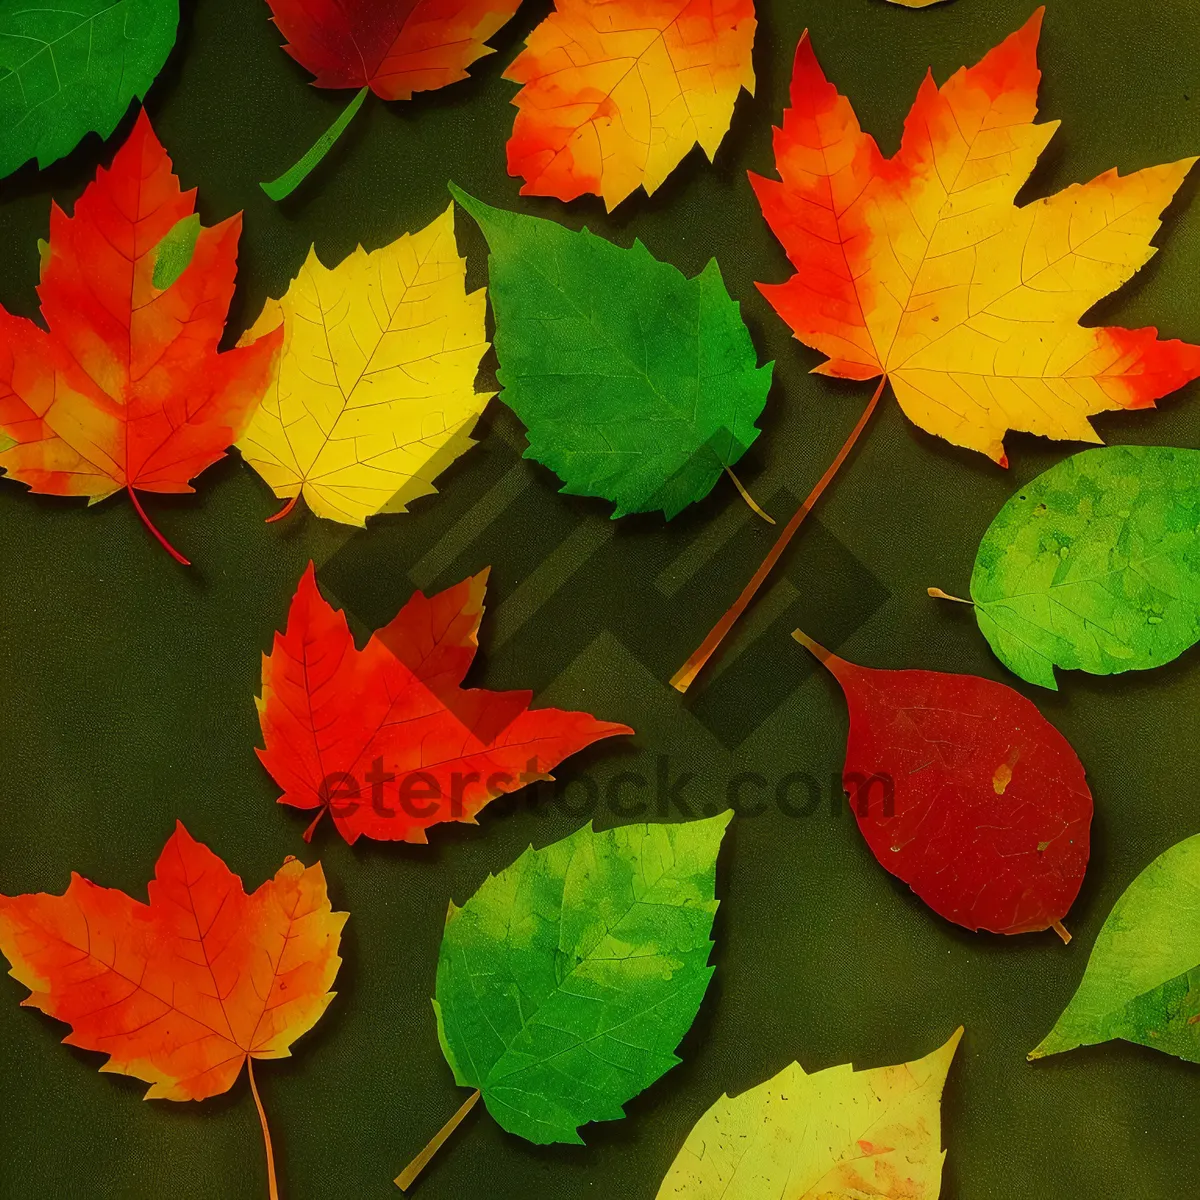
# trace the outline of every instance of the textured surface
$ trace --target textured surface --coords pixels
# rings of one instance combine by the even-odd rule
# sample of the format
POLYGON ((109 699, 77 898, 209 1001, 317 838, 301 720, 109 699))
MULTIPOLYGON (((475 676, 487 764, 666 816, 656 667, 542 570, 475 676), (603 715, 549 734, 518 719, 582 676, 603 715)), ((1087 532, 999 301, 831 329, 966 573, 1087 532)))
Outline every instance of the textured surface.
MULTIPOLYGON (((60 6, 49 0, 2 0, 0 8, 0 179, 32 157, 43 167, 67 154, 92 130, 107 138, 125 113, 132 98, 143 98, 174 44, 179 16, 179 0, 79 0, 60 6)), ((93 138, 88 147, 93 155, 98 147, 93 138)))
MULTIPOLYGON (((294 1057, 259 1072, 288 1199, 399 1200, 392 1179, 465 1099, 441 1056, 430 1000, 448 901, 467 897, 532 843, 543 847, 595 819, 598 828, 727 808, 729 783, 750 771, 718 865, 717 973, 673 1071, 628 1105, 629 1119, 591 1126, 583 1147, 536 1147, 501 1130, 480 1105, 420 1180, 416 1200, 649 1200, 697 1120, 721 1094, 739 1095, 798 1059, 808 1070, 918 1060, 961 1023, 967 1028, 943 1101, 944 1200, 1192 1196, 1200 1173, 1196 1067, 1121 1041, 1025 1064, 1077 988, 1091 944, 1120 894, 1159 853, 1200 830, 1200 664, 1192 653, 1159 670, 1106 677, 1066 672, 1058 695, 1027 687, 997 662, 966 606, 939 606, 924 593, 931 584, 964 596, 979 539, 1012 492, 1078 447, 1012 434, 1009 472, 924 434, 886 405, 719 663, 681 700, 666 683, 750 577, 776 536, 725 484, 667 525, 657 516, 612 522, 603 503, 560 495, 552 472, 521 456, 525 435, 504 405, 494 401, 436 496, 361 533, 301 514, 267 527, 279 501, 235 457, 211 469, 197 498, 150 500, 150 512, 196 559, 194 572, 178 571, 119 498, 89 510, 0 483, 0 891, 63 891, 71 869, 137 896, 177 817, 253 882, 270 877, 287 851, 322 858, 335 908, 348 911, 337 1000, 294 1057), (300 837, 311 816, 275 804, 279 789, 254 757, 261 664, 309 559, 360 635, 389 621, 413 587, 432 594, 490 565, 486 644, 467 679, 470 686, 536 689, 536 703, 587 710, 639 730, 586 752, 551 785, 491 805, 485 827, 455 826, 434 846, 343 844, 327 822, 309 852, 300 837), (847 714, 840 688, 789 639, 797 625, 846 657, 884 667, 970 672, 1011 684, 1035 698, 1085 761, 1097 808, 1092 864, 1071 915, 1072 946, 1049 934, 1007 939, 971 934, 935 918, 904 884, 876 866, 843 802, 831 815, 831 786, 844 761, 847 714), (649 783, 619 787, 620 812, 605 798, 617 775, 637 772, 649 783), (779 807, 777 788, 794 771, 790 811, 779 807), (667 755, 666 789, 660 802, 657 755, 667 755)), ((806 25, 821 37, 822 63, 890 153, 927 64, 941 81, 994 46, 1031 15, 1034 0, 961 0, 915 12, 875 0, 757 0, 756 96, 742 96, 715 165, 695 151, 649 201, 634 197, 607 217, 600 202, 521 199, 504 163, 516 88, 500 74, 551 4, 528 0, 463 83, 396 108, 369 102, 309 186, 280 207, 260 192, 263 164, 290 162, 345 105, 282 52, 265 3, 204 0, 186 6, 180 50, 149 95, 153 119, 208 224, 246 209, 229 342, 288 286, 314 242, 324 263, 385 245, 446 211, 448 178, 488 201, 645 246, 692 277, 715 255, 764 360, 778 364, 759 439, 735 469, 767 509, 785 520, 832 459, 867 401, 860 387, 808 374, 822 357, 799 346, 753 285, 789 272, 744 175, 772 171, 771 128, 785 107, 795 46, 806 25)), ((97 1056, 60 1047, 61 1025, 18 1005, 25 989, 0 975, 0 1093, 5 1101, 0 1193, 8 1200, 69 1200, 98 1193, 122 1200, 265 1200, 261 1129, 245 1095, 189 1107, 142 1102, 143 1084, 96 1073, 97 1056)), ((1118 165, 1126 172, 1200 152, 1200 30, 1194 0, 1054 0, 1042 36, 1042 119, 1064 121, 1030 188, 1039 197, 1118 165)), ((1161 254, 1092 318, 1200 341, 1200 208, 1191 179, 1165 219, 1161 254)), ((31 317, 51 195, 68 210, 96 169, 96 153, 84 147, 41 177, 26 167, 0 190, 0 301, 31 317)), ((1200 391, 1194 384, 1157 410, 1096 419, 1113 441, 1197 447, 1200 391)), ((463 215, 457 230, 471 291, 487 284, 485 239, 463 215)), ((477 386, 496 390, 492 353, 477 386)))
POLYGON ((1195 835, 1166 851, 1136 878, 1114 907, 1096 941, 1080 987, 1055 1026, 1030 1056, 1039 1058, 1117 1038, 1147 1046, 1195 1063, 1200 1062, 1200 835, 1195 835))
POLYGON ((1028 682, 1056 688, 1054 666, 1104 675, 1162 666, 1200 640, 1200 452, 1183 449, 1116 445, 1071 456, 1019 490, 999 512, 981 542, 970 584, 979 626, 1002 661, 1028 682))
POLYGON ((624 1117, 623 1105, 681 1061, 673 1053, 694 1020, 712 977, 710 933, 718 904, 714 894, 717 856, 731 812, 702 821, 670 825, 633 825, 596 834, 590 826, 542 850, 529 849, 509 868, 490 878, 462 908, 451 906, 439 959, 435 1007, 442 1047, 460 1085, 480 1089, 489 1112, 505 1129, 535 1143, 582 1142, 578 1126, 624 1117))
POLYGON ((658 1200, 856 1200, 938 1200, 945 1154, 941 1147, 941 1097, 949 1068, 962 1035, 960 1028, 942 1048, 913 1063, 856 1071, 848 1063, 809 1075, 795 1062, 771 1079, 734 1098, 723 1096, 694 1127, 658 1191, 658 1200))
POLYGON ((570 494, 601 497, 615 503, 614 517, 658 510, 668 519, 705 496, 759 435, 756 423, 771 384, 772 366, 761 367, 736 303, 730 299, 715 259, 692 281, 673 266, 656 260, 639 241, 630 250, 559 224, 493 208, 455 189, 455 193, 487 236, 502 397, 528 427, 529 455, 556 471, 570 494))
POLYGON ((404 512, 412 501, 435 491, 434 479, 473 443, 469 435, 492 394, 474 390, 479 361, 488 347, 484 332, 485 291, 465 292, 466 263, 457 253, 451 207, 427 227, 368 254, 361 246, 334 268, 323 267, 313 248, 280 302, 269 300, 247 339, 284 325, 278 374, 238 445, 242 454, 281 498, 301 496, 316 515, 355 526, 382 512, 404 512))

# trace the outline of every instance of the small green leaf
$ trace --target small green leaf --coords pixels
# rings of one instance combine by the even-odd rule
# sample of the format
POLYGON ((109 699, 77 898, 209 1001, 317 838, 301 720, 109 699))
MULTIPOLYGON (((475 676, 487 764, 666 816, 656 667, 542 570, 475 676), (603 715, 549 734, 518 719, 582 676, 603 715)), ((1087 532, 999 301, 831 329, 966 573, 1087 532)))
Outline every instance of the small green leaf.
POLYGON ((761 367, 738 305, 729 297, 714 259, 694 280, 654 258, 639 240, 626 250, 586 231, 574 232, 554 222, 493 208, 449 185, 453 195, 478 222, 489 244, 490 295, 496 319, 495 341, 503 399, 527 425, 529 444, 526 454, 556 472, 568 494, 606 498, 616 506, 613 517, 661 510, 667 519, 706 495, 760 434, 755 423, 763 408, 772 379, 772 364, 761 367))
POLYGON ((162 67, 175 40, 179 15, 178 0, 73 0, 69 5, 43 0, 0 0, 0 126, 4 132, 0 147, 0 178, 7 176, 33 156, 43 168, 70 152, 89 131, 108 138, 134 98, 142 98, 162 67))
POLYGON ((1121 446, 1088 450, 1064 460, 1019 490, 997 515, 980 544, 970 585, 978 624, 1000 660, 1026 681, 1056 689, 1054 666, 1105 675, 1163 666, 1200 640, 1200 451, 1157 447, 1121 446))
POLYGON ((191 263, 201 226, 199 214, 191 214, 180 219, 165 236, 157 247, 152 283, 155 288, 161 291, 168 289, 183 273, 191 263))
POLYGON ((488 879, 462 909, 450 908, 439 959, 435 1007, 443 1051, 459 1085, 479 1089, 490 1113, 504 1129, 536 1143, 582 1142, 577 1129, 588 1122, 623 1118, 622 1106, 680 1061, 673 1052, 693 1022, 714 969, 710 966, 716 859, 730 813, 683 824, 633 825, 595 834, 590 826, 543 850, 528 849, 510 868, 488 879))
POLYGON ((1051 1032, 1028 1057, 1032 1060, 1117 1038, 1156 1049, 1200 1064, 1200 836, 1196 834, 1166 851, 1138 876, 1116 904, 1097 938, 1081 986, 1051 1032))

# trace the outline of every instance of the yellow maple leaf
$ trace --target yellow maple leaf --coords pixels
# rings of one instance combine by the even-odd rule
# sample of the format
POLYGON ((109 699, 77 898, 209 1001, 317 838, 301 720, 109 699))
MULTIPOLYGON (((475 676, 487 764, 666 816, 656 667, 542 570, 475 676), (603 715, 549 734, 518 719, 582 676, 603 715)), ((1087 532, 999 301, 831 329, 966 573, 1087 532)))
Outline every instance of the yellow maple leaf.
POLYGON ((829 356, 820 373, 859 380, 885 377, 908 417, 925 430, 1006 464, 1003 437, 1010 428, 1053 438, 1099 442, 1088 417, 1106 410, 1143 408, 1200 374, 1200 349, 1177 341, 1159 341, 1155 329, 1089 328, 1078 323, 1087 311, 1150 260, 1161 215, 1196 159, 1153 167, 1121 177, 1115 171, 1019 208, 1014 202, 1059 123, 1037 124, 1039 9, 1026 26, 939 89, 927 73, 908 118, 898 154, 885 160, 872 137, 862 131, 850 103, 824 76, 806 34, 797 49, 791 107, 774 141, 780 181, 750 176, 766 218, 798 273, 784 284, 758 285, 800 340, 829 356))
POLYGON ((359 527, 374 514, 404 512, 413 500, 436 491, 433 480, 473 443, 469 435, 493 393, 477 393, 473 385, 485 350, 485 289, 466 294, 465 261, 457 252, 452 205, 427 227, 368 254, 361 246, 334 269, 323 266, 313 249, 282 300, 270 300, 246 338, 252 340, 283 322, 284 338, 275 381, 237 448, 290 509, 300 495, 316 515, 359 527))
POLYGON ((734 1098, 721 1097, 695 1125, 660 1187, 657 1200, 828 1200, 873 1200, 885 1197, 907 1200, 934 1200, 939 1194, 945 1152, 941 1149, 940 1100, 947 1073, 964 1030, 960 1028, 942 1048, 915 1062, 857 1072, 847 1064, 809 1075, 795 1062, 768 1081, 734 1098))
POLYGON ((585 193, 601 195, 610 211, 640 185, 651 195, 697 142, 711 161, 728 129, 737 96, 743 87, 753 95, 755 79, 751 56, 756 26, 753 0, 556 0, 555 11, 531 33, 526 48, 505 71, 505 78, 525 85, 512 102, 520 109, 508 147, 508 173, 525 179, 522 194, 553 196, 568 202, 585 193))

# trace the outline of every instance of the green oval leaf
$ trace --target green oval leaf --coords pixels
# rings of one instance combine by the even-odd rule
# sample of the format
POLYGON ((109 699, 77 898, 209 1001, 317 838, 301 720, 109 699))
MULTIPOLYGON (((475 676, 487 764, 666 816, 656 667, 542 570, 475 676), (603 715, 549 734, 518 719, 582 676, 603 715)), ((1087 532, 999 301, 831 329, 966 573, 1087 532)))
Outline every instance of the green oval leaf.
POLYGON ((971 594, 979 627, 1001 661, 1025 681, 1056 689, 1054 667, 1104 675, 1157 667, 1173 660, 1200 638, 1200 451, 1159 447, 1119 446, 1084 451, 1054 466, 1011 497, 995 518, 980 544, 971 581, 971 594))
POLYGON ((656 260, 639 240, 626 250, 586 231, 576 232, 550 221, 490 207, 450 184, 451 193, 478 222, 489 244, 490 297, 496 318, 495 344, 503 399, 528 427, 527 455, 557 473, 567 494, 605 498, 616 506, 614 517, 661 510, 668 519, 708 494, 726 469, 736 463, 759 434, 755 424, 770 388, 773 364, 761 367, 738 305, 729 297, 715 259, 691 281, 672 265, 656 260))
POLYGON ((1141 1044, 1192 1062, 1200 1062, 1200 835, 1195 835, 1167 850, 1138 876, 1116 904, 1099 934, 1079 989, 1049 1035, 1029 1056, 1031 1060, 1114 1039, 1141 1044))
POLYGON ((201 228, 199 215, 194 213, 180 219, 168 232, 157 247, 152 279, 153 287, 164 292, 179 278, 191 263, 201 228))
POLYGON ((673 1052, 692 1024, 711 978, 711 927, 718 904, 714 897, 716 860, 729 812, 707 820, 680 824, 633 825, 595 834, 590 826, 543 850, 528 849, 509 869, 489 878, 462 909, 450 908, 439 959, 435 1006, 442 1049, 459 1085, 479 1089, 490 1113, 504 1129, 536 1143, 582 1143, 577 1128, 587 1122, 623 1118, 622 1106, 680 1061, 673 1052))
POLYGON ((0 146, 0 178, 7 176, 33 156, 43 168, 70 152, 89 131, 108 138, 135 96, 141 100, 162 67, 175 41, 179 15, 178 0, 73 0, 67 5, 47 0, 0 0, 0 127, 5 131, 0 146))

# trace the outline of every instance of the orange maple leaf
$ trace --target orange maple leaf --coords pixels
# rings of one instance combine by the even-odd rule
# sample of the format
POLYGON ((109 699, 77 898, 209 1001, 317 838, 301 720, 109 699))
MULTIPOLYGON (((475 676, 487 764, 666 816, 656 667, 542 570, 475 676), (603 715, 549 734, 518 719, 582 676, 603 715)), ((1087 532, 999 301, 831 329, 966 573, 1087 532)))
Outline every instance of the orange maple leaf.
POLYGON ((585 193, 601 195, 610 211, 640 185, 651 195, 697 142, 712 160, 729 126, 736 98, 743 87, 753 95, 755 80, 751 56, 756 26, 753 0, 556 0, 556 10, 531 33, 526 48, 505 71, 505 78, 524 85, 512 102, 520 109, 507 149, 509 174, 525 178, 522 194, 554 196, 567 202, 585 193))
POLYGON ((258 706, 265 747, 257 755, 284 791, 278 802, 320 812, 304 836, 308 839, 327 810, 342 836, 352 844, 360 837, 424 843, 428 827, 447 821, 475 822, 476 815, 489 801, 543 778, 563 759, 600 739, 634 732, 624 725, 601 721, 586 713, 530 708, 532 692, 465 689, 460 686, 476 654, 487 570, 429 598, 417 591, 390 623, 375 633, 361 651, 356 648, 345 617, 320 595, 311 563, 293 599, 285 634, 276 634, 272 654, 263 658, 263 693, 258 706))
POLYGON ((684 692, 751 602, 860 437, 889 382, 905 414, 921 428, 1008 466, 1002 439, 1012 429, 1054 438, 1099 442, 1088 417, 1107 410, 1144 408, 1200 375, 1200 347, 1179 341, 1159 341, 1156 329, 1087 328, 1079 323, 1087 311, 1149 261, 1162 215, 1196 158, 1120 176, 1115 171, 1020 208, 1014 202, 1059 123, 1035 124, 1040 76, 1036 54, 1044 9, 1038 9, 1028 23, 970 69, 961 69, 939 90, 928 72, 907 120, 898 153, 886 160, 872 137, 862 132, 851 105, 824 76, 806 31, 797 48, 790 107, 773 139, 779 181, 750 175, 763 212, 797 272, 787 283, 758 286, 801 341, 829 356, 816 372, 853 380, 880 379, 875 393, 833 462, 787 524, 753 578, 670 682, 684 692))
POLYGON ((1114 171, 1021 208, 1013 203, 1059 123, 1035 124, 1040 76, 1036 54, 1043 13, 1040 8, 1024 28, 938 89, 928 72, 907 120, 899 152, 889 160, 860 128, 850 103, 826 80, 806 32, 797 50, 790 108, 774 138, 780 182, 750 175, 763 212, 798 273, 782 285, 758 285, 800 340, 829 356, 818 372, 849 379, 886 378, 909 419, 928 431, 1007 465, 1002 438, 1010 428, 1053 438, 1100 442, 1087 417, 1107 410, 1143 408, 1200 375, 1200 348, 1178 341, 1160 342, 1154 329, 1085 328, 1078 323, 1085 313, 1151 259, 1159 220, 1196 158, 1120 176, 1114 171))
POLYGON ((241 214, 198 232, 188 266, 165 288, 154 285, 160 245, 194 211, 195 189, 183 193, 144 111, 108 171, 100 169, 69 216, 52 204, 50 241, 44 252, 39 296, 46 329, 0 309, 0 446, 0 468, 38 493, 87 497, 94 504, 123 488, 154 535, 181 562, 187 563, 150 523, 136 492, 192 492, 189 481, 219 458, 241 434, 269 384, 283 330, 275 330, 246 347, 217 353, 235 280, 241 214))
POLYGON ((161 854, 145 905, 118 890, 102 888, 74 874, 65 895, 0 896, 0 950, 12 965, 11 974, 31 991, 24 1003, 72 1026, 66 1044, 110 1055, 101 1070, 133 1076, 151 1084, 146 1098, 198 1101, 229 1091, 246 1064, 265 1133, 266 1126, 253 1077, 252 1060, 289 1057, 292 1043, 316 1024, 335 995, 330 990, 341 964, 338 949, 347 914, 332 912, 320 864, 309 868, 289 857, 274 878, 247 896, 241 882, 211 850, 195 842, 180 823, 161 854))

